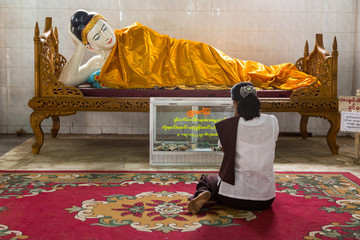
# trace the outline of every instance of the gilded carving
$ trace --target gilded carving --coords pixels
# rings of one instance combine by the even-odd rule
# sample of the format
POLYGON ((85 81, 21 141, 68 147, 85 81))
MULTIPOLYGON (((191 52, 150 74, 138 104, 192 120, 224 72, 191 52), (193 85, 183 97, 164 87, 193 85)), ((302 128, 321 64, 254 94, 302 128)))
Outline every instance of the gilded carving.
POLYGON ((338 110, 338 102, 330 99, 322 101, 321 100, 315 101, 283 101, 279 100, 277 101, 273 99, 269 98, 270 99, 261 99, 261 107, 262 111, 267 112, 294 112, 305 111, 314 112, 319 111, 320 108, 323 111, 333 111, 337 112, 338 110))
POLYGON ((296 61, 295 65, 297 68, 299 70, 304 72, 303 66, 304 62, 304 58, 302 58, 304 57, 300 58, 296 61))
POLYGON ((65 116, 70 115, 77 113, 74 111, 35 111, 31 114, 30 119, 30 123, 35 135, 35 142, 32 146, 32 150, 33 154, 37 154, 39 153, 44 141, 44 134, 41 127, 41 123, 44 119, 49 117, 52 116, 53 118, 53 122, 55 123, 53 127, 52 132, 56 133, 55 136, 56 137, 58 131, 60 126, 59 118, 57 117, 61 116, 65 116))
MULTIPOLYGON (((324 61, 318 62, 320 61, 315 61, 312 63, 316 63, 321 67, 312 67, 317 69, 317 82, 313 83, 306 87, 297 89, 298 90, 294 90, 291 96, 293 100, 299 101, 298 97, 299 98, 314 98, 314 102, 317 99, 329 98, 331 97, 332 85, 332 70, 331 65, 332 61, 332 57, 327 57, 324 61)), ((319 55, 315 55, 317 58, 317 60, 322 59, 317 57, 319 55)), ((311 62, 310 60, 309 63, 311 62)))

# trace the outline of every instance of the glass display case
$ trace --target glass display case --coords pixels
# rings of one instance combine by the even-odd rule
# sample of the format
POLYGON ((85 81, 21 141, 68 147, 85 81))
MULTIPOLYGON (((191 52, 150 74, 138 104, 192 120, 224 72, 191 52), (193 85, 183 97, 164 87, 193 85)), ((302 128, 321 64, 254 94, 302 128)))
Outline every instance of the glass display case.
POLYGON ((218 145, 218 137, 215 126, 216 123, 226 118, 234 116, 234 110, 232 101, 228 98, 150 98, 150 165, 220 165, 222 160, 223 154, 218 145))

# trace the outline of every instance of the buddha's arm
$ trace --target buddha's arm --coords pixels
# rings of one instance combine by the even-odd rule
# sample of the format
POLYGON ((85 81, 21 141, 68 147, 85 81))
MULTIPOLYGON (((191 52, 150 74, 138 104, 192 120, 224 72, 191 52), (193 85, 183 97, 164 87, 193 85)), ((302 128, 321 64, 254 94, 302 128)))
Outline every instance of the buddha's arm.
POLYGON ((86 46, 75 37, 71 34, 76 47, 74 54, 69 58, 67 62, 63 68, 59 77, 59 80, 65 84, 65 85, 76 86, 80 85, 85 83, 90 74, 97 70, 101 69, 104 63, 105 59, 99 55, 95 56, 88 60, 85 64, 81 65, 82 60, 86 49, 86 46))
POLYGON ((74 55, 69 59, 62 70, 62 71, 59 77, 59 80, 65 84, 65 85, 76 86, 83 84, 84 84, 91 73, 102 68, 104 62, 103 58, 99 55, 95 56, 90 59, 84 64, 80 66, 81 61, 84 53, 83 51, 75 51, 74 55))
POLYGON ((66 85, 73 86, 77 86, 85 83, 90 74, 97 70, 101 69, 103 65, 105 60, 99 55, 95 56, 90 59, 84 64, 80 66, 81 61, 83 57, 85 49, 85 45, 83 48, 77 47, 73 55, 69 59, 63 68, 58 79, 66 85))

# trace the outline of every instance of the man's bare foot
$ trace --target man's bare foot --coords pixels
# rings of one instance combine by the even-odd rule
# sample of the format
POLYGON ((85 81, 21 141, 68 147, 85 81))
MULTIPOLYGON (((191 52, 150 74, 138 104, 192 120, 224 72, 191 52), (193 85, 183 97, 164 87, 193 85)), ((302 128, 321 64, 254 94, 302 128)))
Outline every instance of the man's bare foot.
POLYGON ((203 192, 197 196, 197 197, 190 201, 188 205, 188 209, 193 213, 191 214, 195 214, 200 211, 203 206, 211 197, 211 193, 207 191, 205 192, 203 192))

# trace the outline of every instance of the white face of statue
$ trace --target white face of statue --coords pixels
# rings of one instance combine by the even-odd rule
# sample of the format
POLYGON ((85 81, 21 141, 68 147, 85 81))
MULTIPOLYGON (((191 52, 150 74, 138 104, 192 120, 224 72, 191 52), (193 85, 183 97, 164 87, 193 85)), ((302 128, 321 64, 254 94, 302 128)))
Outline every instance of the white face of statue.
POLYGON ((107 22, 102 19, 100 19, 88 33, 87 35, 87 39, 92 48, 102 50, 111 50, 115 44, 116 38, 113 29, 109 26, 107 22))

